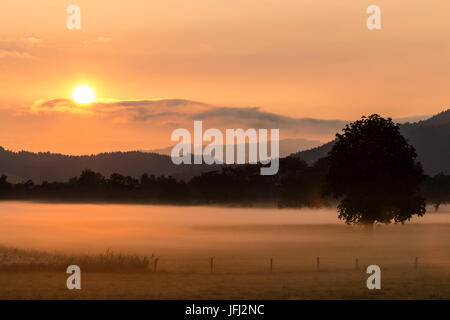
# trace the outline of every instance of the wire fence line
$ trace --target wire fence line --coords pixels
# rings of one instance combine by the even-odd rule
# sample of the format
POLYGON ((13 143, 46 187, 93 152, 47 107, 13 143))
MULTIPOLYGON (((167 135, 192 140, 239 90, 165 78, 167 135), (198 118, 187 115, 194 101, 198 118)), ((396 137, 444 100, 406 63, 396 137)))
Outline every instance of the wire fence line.
POLYGON ((363 259, 356 257, 346 261, 329 258, 325 256, 317 256, 314 258, 302 259, 301 262, 294 260, 272 257, 264 259, 250 258, 228 258, 220 257, 194 258, 187 261, 183 259, 158 257, 154 261, 150 268, 153 273, 190 273, 213 274, 265 273, 269 274, 276 273, 315 272, 342 271, 359 271, 366 272, 366 268, 370 265, 378 265, 383 269, 388 270, 392 268, 406 268, 412 270, 428 269, 436 266, 433 264, 424 262, 416 256, 411 257, 407 257, 393 261, 386 260, 377 262, 377 259, 363 259))

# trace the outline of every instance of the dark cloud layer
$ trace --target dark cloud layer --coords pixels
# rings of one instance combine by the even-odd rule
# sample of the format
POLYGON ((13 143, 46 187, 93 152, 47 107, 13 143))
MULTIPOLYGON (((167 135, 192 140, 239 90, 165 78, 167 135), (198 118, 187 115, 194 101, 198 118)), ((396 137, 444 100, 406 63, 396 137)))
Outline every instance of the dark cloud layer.
POLYGON ((156 121, 160 123, 176 123, 190 127, 193 120, 202 120, 207 127, 226 128, 230 127, 255 128, 275 128, 282 129, 296 134, 321 136, 332 135, 343 128, 346 122, 342 120, 325 120, 310 118, 296 118, 264 111, 257 107, 245 107, 241 108, 233 107, 216 106, 205 103, 183 99, 137 100, 99 100, 89 105, 80 105, 69 99, 40 100, 31 107, 31 111, 36 114, 56 112, 91 115, 111 118, 115 121, 131 122, 136 121, 156 121))

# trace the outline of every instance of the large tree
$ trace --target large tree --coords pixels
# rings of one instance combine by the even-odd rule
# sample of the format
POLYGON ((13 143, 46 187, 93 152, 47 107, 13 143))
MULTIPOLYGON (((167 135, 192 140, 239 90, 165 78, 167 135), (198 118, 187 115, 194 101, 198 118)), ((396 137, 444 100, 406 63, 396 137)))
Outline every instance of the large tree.
POLYGON ((417 155, 414 149, 400 133, 399 125, 394 123, 391 118, 386 119, 375 114, 349 124, 343 129, 343 134, 337 134, 335 143, 327 158, 329 166, 329 171, 326 178, 326 191, 341 199, 338 206, 339 218, 344 220, 349 224, 361 223, 371 227, 376 223, 403 223, 408 220, 414 215, 422 216, 425 212, 425 202, 419 193, 420 185, 424 178, 422 166, 416 161, 417 155))

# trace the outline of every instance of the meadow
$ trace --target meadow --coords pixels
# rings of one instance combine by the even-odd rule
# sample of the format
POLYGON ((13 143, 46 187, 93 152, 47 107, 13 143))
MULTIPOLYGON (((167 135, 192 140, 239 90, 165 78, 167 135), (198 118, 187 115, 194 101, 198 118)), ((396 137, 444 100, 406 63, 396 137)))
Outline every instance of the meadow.
POLYGON ((0 204, 0 289, 0 299, 450 299, 450 207, 444 206, 439 213, 429 212, 425 217, 415 219, 404 225, 377 226, 372 233, 355 226, 348 226, 338 220, 334 209, 304 209, 294 210, 159 206, 106 205, 96 204, 58 204, 6 202, 0 204), (66 287, 65 264, 79 264, 82 270, 82 289, 70 291, 66 287), (382 290, 367 290, 365 267, 373 264, 380 265, 382 273, 382 290), (154 269, 155 257, 158 260, 156 273, 154 269), (211 274, 211 257, 215 263, 211 274))

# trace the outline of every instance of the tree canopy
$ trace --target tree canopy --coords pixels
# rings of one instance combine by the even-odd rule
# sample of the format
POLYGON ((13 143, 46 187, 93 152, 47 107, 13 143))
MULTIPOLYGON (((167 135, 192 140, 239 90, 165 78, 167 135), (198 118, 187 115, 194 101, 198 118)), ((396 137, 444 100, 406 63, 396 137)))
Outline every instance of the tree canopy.
POLYGON ((326 179, 326 191, 336 197, 341 198, 338 206, 339 218, 345 220, 348 224, 360 223, 372 225, 376 222, 381 223, 398 222, 402 223, 408 220, 414 215, 422 216, 425 212, 425 201, 420 195, 420 185, 424 178, 422 166, 416 161, 417 155, 415 150, 400 133, 399 125, 394 123, 391 118, 386 119, 376 114, 370 116, 349 124, 343 129, 343 133, 336 135, 336 141, 327 158, 329 169, 326 179))

